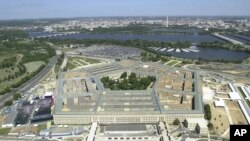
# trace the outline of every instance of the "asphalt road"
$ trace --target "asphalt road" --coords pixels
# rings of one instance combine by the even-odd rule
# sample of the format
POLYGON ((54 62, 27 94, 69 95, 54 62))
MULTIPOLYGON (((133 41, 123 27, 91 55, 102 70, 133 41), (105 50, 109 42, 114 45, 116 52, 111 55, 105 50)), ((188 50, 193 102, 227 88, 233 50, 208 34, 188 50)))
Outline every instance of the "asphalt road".
POLYGON ((55 56, 51 58, 49 62, 45 67, 45 68, 41 69, 43 70, 41 71, 36 75, 25 83, 19 87, 15 89, 11 90, 13 91, 9 93, 7 93, 4 95, 0 97, 0 108, 2 108, 4 106, 4 102, 8 100, 12 99, 14 93, 19 92, 21 92, 22 93, 27 91, 39 83, 51 70, 56 63, 57 61, 58 56, 55 56))

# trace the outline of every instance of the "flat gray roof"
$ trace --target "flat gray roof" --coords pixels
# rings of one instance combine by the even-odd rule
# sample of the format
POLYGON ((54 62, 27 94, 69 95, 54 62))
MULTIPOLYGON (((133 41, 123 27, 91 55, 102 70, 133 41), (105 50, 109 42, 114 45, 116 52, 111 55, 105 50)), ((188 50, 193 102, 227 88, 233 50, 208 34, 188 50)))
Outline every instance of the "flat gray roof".
POLYGON ((8 114, 5 121, 4 120, 3 124, 14 124, 16 117, 18 113, 18 111, 13 111, 15 112, 8 113, 8 114))
POLYGON ((107 126, 106 124, 106 127, 105 131, 147 131, 146 125, 142 124, 108 124, 107 126))
MULTIPOLYGON (((63 87, 64 73, 60 73, 57 82, 56 94, 55 113, 57 115, 102 115, 135 115, 144 113, 144 115, 159 114, 196 114, 203 113, 201 94, 202 92, 200 88, 200 81, 199 74, 195 71, 187 71, 194 74, 194 78, 179 78, 182 80, 189 80, 194 82, 195 91, 189 92, 190 91, 173 90, 162 88, 156 88, 155 86, 146 90, 124 90, 112 91, 105 89, 100 79, 101 77, 116 73, 127 71, 133 72, 137 73, 141 75, 149 75, 156 76, 157 79, 165 75, 169 72, 173 72, 177 71, 186 72, 186 71, 179 68, 171 68, 167 66, 159 64, 154 63, 134 62, 133 66, 129 69, 121 65, 122 62, 112 62, 105 64, 98 64, 94 66, 78 71, 80 72, 87 71, 90 75, 86 76, 86 80, 93 78, 98 89, 93 93, 85 93, 73 95, 63 95, 62 93, 63 87), (159 100, 158 92, 165 91, 170 93, 190 95, 194 97, 193 104, 193 110, 169 109, 165 109, 159 100), (68 109, 64 111, 62 110, 63 106, 63 99, 68 99, 70 104, 72 104, 68 109), (93 99, 85 100, 83 99, 88 96, 93 99), (148 68, 143 68, 142 65, 148 65, 148 68), (78 102, 74 102, 74 98, 78 98, 78 102), (76 108, 75 110, 71 109, 70 108, 76 108), (131 110, 127 110, 128 107, 131 110), (95 73, 98 71, 98 74, 95 73), (119 70, 115 69, 119 68, 119 70)), ((68 77, 67 80, 71 80, 68 77)))

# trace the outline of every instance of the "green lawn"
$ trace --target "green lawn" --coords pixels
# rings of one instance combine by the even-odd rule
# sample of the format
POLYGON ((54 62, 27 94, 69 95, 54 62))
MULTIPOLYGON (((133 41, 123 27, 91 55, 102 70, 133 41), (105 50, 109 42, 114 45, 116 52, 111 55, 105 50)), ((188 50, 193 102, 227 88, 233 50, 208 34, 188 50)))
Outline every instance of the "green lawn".
POLYGON ((75 65, 80 66, 88 65, 89 63, 82 59, 75 59, 72 61, 75 65))
POLYGON ((85 62, 92 64, 101 62, 99 60, 90 58, 80 57, 73 57, 69 59, 79 60, 82 60, 87 61, 85 62))
POLYGON ((54 72, 57 73, 59 72, 60 67, 61 66, 56 64, 54 68, 54 72))
POLYGON ((21 40, 17 42, 20 44, 30 44, 32 41, 28 39, 24 39, 26 40, 21 40))
POLYGON ((165 65, 172 66, 174 66, 176 64, 181 63, 181 61, 175 60, 171 60, 167 62, 166 61, 165 65))
POLYGON ((47 124, 39 124, 37 127, 38 134, 41 130, 43 130, 47 128, 47 124))
POLYGON ((83 57, 70 57, 68 60, 66 68, 68 69, 66 70, 71 70, 77 67, 86 65, 91 64, 99 63, 100 61, 96 59, 87 58, 83 57))
POLYGON ((13 52, 0 52, 0 62, 7 58, 11 58, 17 55, 13 54, 11 53, 13 52))
POLYGON ((85 61, 91 64, 100 63, 100 61, 96 59, 86 58, 84 58, 85 61))
POLYGON ((70 48, 66 47, 67 48, 61 47, 63 48, 60 48, 62 52, 65 52, 63 53, 68 52, 74 49, 70 48))
POLYGON ((28 73, 36 71, 41 65, 46 64, 42 61, 35 61, 31 62, 24 64, 27 70, 27 72, 30 72, 28 73))
POLYGON ((11 128, 0 128, 0 135, 3 136, 9 135, 7 134, 10 132, 11 128))
POLYGON ((71 64, 73 63, 68 61, 67 64, 66 68, 67 70, 71 70, 77 67, 78 66, 76 66, 73 64, 71 64))

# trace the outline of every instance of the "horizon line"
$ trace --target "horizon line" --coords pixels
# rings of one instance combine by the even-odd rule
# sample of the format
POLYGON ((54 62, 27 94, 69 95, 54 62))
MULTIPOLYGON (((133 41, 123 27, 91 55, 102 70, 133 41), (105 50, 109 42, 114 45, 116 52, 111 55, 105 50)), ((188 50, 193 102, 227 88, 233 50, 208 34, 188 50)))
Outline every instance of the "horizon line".
POLYGON ((13 21, 30 20, 44 20, 61 19, 69 19, 86 18, 117 18, 134 17, 152 17, 150 18, 157 17, 250 17, 250 15, 154 15, 150 16, 144 15, 145 16, 140 15, 136 16, 135 15, 131 16, 77 16, 73 17, 75 16, 69 17, 49 17, 45 18, 47 17, 41 18, 16 18, 4 19, 0 19, 0 21, 13 21))

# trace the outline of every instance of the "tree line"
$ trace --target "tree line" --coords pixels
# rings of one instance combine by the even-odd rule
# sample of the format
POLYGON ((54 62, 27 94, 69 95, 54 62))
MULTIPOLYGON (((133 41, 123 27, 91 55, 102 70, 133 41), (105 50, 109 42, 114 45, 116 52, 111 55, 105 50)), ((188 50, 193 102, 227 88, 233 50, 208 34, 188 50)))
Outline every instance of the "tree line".
POLYGON ((150 47, 157 47, 176 48, 187 48, 191 46, 191 42, 187 41, 179 42, 181 41, 171 42, 159 41, 143 40, 139 39, 129 40, 122 40, 104 39, 62 39, 49 38, 46 38, 42 39, 38 39, 44 41, 48 41, 58 45, 63 44, 68 44, 66 45, 75 44, 82 44, 86 46, 88 46, 96 44, 113 45, 131 47, 143 48, 150 47))

